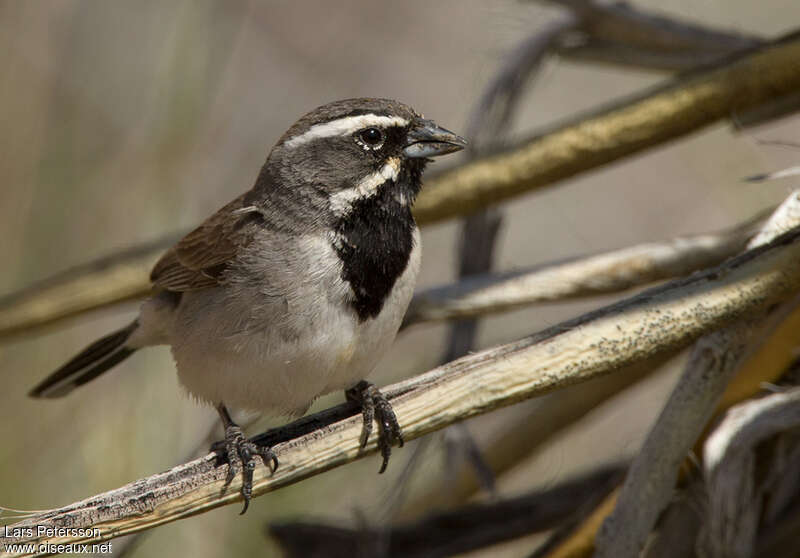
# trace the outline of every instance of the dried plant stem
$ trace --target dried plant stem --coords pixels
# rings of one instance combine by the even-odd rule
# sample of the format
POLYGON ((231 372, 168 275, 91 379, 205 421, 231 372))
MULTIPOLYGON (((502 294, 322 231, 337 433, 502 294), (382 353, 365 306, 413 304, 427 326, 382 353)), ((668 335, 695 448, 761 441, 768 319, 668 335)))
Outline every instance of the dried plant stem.
MULTIPOLYGON (((636 153, 690 133, 719 120, 796 92, 800 85, 800 36, 791 36, 708 69, 679 78, 666 85, 571 121, 502 152, 485 157, 427 180, 425 188, 416 205, 415 214, 421 225, 469 214, 483 208, 636 153)), ((167 239, 150 246, 136 249, 107 268, 88 267, 60 282, 6 297, 0 301, 0 336, 32 329, 88 310, 146 294, 150 289, 146 271, 162 251, 167 239)))
MULTIPOLYGON (((467 356, 385 390, 390 397, 408 441, 464 419, 608 373, 656 355, 683 347, 705 334, 765 308, 792 295, 800 286, 800 230, 791 230, 765 246, 750 251, 708 271, 645 292, 621 302, 561 324, 524 339, 467 356)), ((238 478, 223 494, 226 466, 217 464, 213 454, 121 488, 21 522, 16 526, 44 525, 48 526, 97 527, 97 534, 80 537, 34 537, 34 542, 56 542, 101 540, 146 529, 241 500, 238 478)), ((296 482, 357 459, 376 450, 374 433, 364 451, 360 451, 361 417, 340 418, 356 411, 346 405, 298 421, 314 428, 303 435, 274 445, 283 465, 271 476, 260 467, 255 474, 254 495, 259 495, 296 482), (340 421, 330 424, 330 417, 338 416, 340 421)))
MULTIPOLYGON (((634 461, 624 484, 614 512, 607 519, 597 536, 598 557, 634 557, 639 555, 658 517, 671 500, 681 464, 703 430, 727 386, 752 344, 752 332, 766 317, 767 309, 748 315, 745 319, 704 337, 695 345, 683 374, 647 437, 641 450, 634 461)), ((751 249, 770 242, 784 230, 800 225, 800 194, 793 193, 780 206, 749 245, 751 249)))

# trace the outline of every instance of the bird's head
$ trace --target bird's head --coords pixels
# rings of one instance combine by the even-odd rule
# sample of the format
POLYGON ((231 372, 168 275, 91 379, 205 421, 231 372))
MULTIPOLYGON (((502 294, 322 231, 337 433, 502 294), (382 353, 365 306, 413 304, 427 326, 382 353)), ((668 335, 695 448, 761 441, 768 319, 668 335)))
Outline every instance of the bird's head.
POLYGON ((466 140, 428 120, 406 105, 397 101, 385 99, 359 98, 338 101, 321 106, 302 117, 285 133, 273 149, 266 163, 274 183, 312 189, 314 194, 327 198, 331 209, 338 214, 345 212, 355 203, 391 188, 393 198, 411 204, 421 185, 421 175, 428 158, 461 150, 466 146, 466 140))

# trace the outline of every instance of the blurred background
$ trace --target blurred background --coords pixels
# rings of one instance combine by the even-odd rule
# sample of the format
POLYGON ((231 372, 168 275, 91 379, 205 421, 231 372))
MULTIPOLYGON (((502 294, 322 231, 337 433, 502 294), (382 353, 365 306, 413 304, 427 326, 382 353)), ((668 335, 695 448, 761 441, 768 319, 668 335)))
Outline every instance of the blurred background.
MULTIPOLYGON (((11 292, 53 273, 196 224, 251 185, 272 144, 300 115, 330 100, 361 95, 400 99, 453 131, 463 131, 475 102, 502 60, 519 41, 552 19, 553 10, 528 2, 457 0, 386 2, 136 1, 0 1, 0 294, 11 292)), ((217 416, 213 410, 196 405, 179 387, 167 348, 146 350, 64 400, 36 401, 24 395, 34 384, 93 339, 130 321, 136 302, 71 320, 40 334, 18 338, 0 344, 1 403, 0 505, 22 509, 45 509, 65 505, 171 467, 195 451, 217 416)), ((735 134, 726 122, 676 142, 509 203, 496 254, 496 269, 508 270, 577 255, 730 226, 783 199, 792 185, 784 180, 757 186, 741 182, 743 177, 798 164, 800 149, 760 144, 760 140, 800 141, 797 117, 735 134)), ((378 524, 394 517, 393 492, 416 443, 397 451, 386 475, 378 476, 379 459, 369 458, 257 499, 244 518, 235 505, 157 528, 136 546, 133 556, 272 556, 280 553, 263 528, 270 521, 309 517, 351 524, 378 524)), ((552 484, 591 463, 613 461, 635 452, 674 378, 674 365, 600 408, 499 481, 501 494, 552 484)), ((528 93, 512 132, 521 134, 659 82, 664 74, 550 60, 528 93)), ((746 0, 638 0, 635 5, 718 27, 772 37, 788 31, 800 21, 800 3, 790 0, 757 3, 746 0)), ((427 370, 442 358, 445 325, 418 325, 402 334, 372 379, 380 385, 427 370)), ((484 320, 479 347, 513 340, 608 301, 540 306, 484 320)), ((455 279, 457 227, 453 222, 425 228, 421 288, 455 279)), ((468 422, 479 444, 530 402, 468 422)), ((410 486, 443 473, 441 444, 433 444, 414 473, 410 486)), ((479 555, 524 556, 532 546, 526 540, 485 551, 479 555)), ((339 393, 320 400, 314 410, 342 401, 339 393)))

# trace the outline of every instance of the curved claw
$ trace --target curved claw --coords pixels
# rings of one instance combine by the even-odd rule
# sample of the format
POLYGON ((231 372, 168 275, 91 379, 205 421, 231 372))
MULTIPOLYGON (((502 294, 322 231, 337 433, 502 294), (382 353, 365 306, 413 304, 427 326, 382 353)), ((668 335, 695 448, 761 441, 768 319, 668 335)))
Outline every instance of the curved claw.
POLYGON ((391 456, 391 445, 383 441, 383 439, 379 439, 378 443, 380 451, 382 458, 382 463, 380 468, 378 474, 383 474, 387 468, 389 460, 391 456))
POLYGON ((274 452, 269 447, 260 447, 251 441, 245 438, 240 428, 232 422, 225 426, 224 452, 228 462, 228 470, 222 492, 224 493, 238 472, 239 467, 241 464, 242 482, 241 493, 244 500, 244 505, 240 515, 244 514, 248 510, 252 494, 252 486, 254 473, 256 466, 256 456, 260 457, 266 467, 273 473, 277 470, 278 461, 274 452))
POLYGON ((378 446, 382 459, 379 475, 386 470, 391 454, 391 446, 395 441, 401 448, 404 443, 402 431, 390 402, 373 384, 362 380, 355 386, 345 392, 348 400, 361 404, 363 425, 360 443, 361 448, 365 447, 373 428, 373 421, 376 417, 379 425, 378 446))
POLYGON ((271 448, 267 447, 260 447, 258 450, 258 454, 265 466, 269 469, 271 473, 274 473, 277 469, 279 465, 279 462, 276 455, 271 448))

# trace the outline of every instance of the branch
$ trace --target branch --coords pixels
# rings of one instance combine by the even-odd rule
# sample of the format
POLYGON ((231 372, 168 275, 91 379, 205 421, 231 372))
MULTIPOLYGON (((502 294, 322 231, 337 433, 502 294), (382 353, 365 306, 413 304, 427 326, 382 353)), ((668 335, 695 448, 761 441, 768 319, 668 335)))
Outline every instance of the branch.
POLYGON ((332 526, 322 523, 300 522, 278 523, 269 526, 269 533, 276 538, 288 557, 324 556, 328 558, 345 558, 362 555, 376 555, 389 557, 426 558, 445 557, 481 548, 530 534, 552 529, 573 516, 588 503, 600 501, 618 483, 626 468, 621 465, 606 466, 548 489, 488 503, 467 505, 449 512, 427 516, 415 522, 383 528, 368 527, 359 529, 332 526))
MULTIPOLYGON (((681 464, 711 417, 714 409, 746 353, 752 346, 752 332, 755 326, 764 320, 767 311, 749 313, 745 319, 700 339, 693 348, 684 372, 648 435, 627 476, 614 511, 607 519, 598 535, 598 557, 638 556, 659 516, 671 500, 681 464)), ((793 193, 780 206, 748 246, 752 249, 770 242, 783 231, 800 225, 800 193, 793 193)))
MULTIPOLYGON (((705 445, 706 460, 704 470, 709 500, 704 548, 710 557, 750 557, 755 547, 757 530, 761 519, 762 505, 766 497, 764 484, 759 482, 760 471, 756 472, 756 453, 760 444, 776 435, 800 427, 800 388, 793 388, 787 391, 740 404, 729 411, 721 424, 709 437, 705 445)), ((779 471, 773 478, 792 475, 790 463, 778 463, 779 471)))
MULTIPOLYGON (((684 475, 684 480, 659 520, 657 529, 649 538, 644 556, 648 558, 696 555, 731 558, 753 556, 757 548, 771 558, 794 556, 791 550, 795 545, 786 540, 780 541, 783 532, 794 523, 793 536, 797 536, 796 521, 792 517, 797 511, 791 509, 800 495, 800 440, 797 429, 800 424, 798 387, 793 387, 777 396, 770 395, 749 401, 730 410, 705 444, 704 475, 684 475)), ((784 381, 797 382, 790 371, 784 381)), ((697 469, 695 462, 689 470, 697 469)))
MULTIPOLYGON (((422 291, 416 294, 405 317, 404 327, 426 321, 439 321, 499 312, 538 302, 606 294, 685 274, 717 264, 740 251, 763 218, 762 214, 722 232, 683 237, 656 243, 650 243, 557 264, 544 265, 525 271, 477 276, 467 282, 422 291)), ((151 286, 142 280, 165 248, 176 240, 173 236, 147 246, 102 259, 58 275, 44 282, 0 299, 0 339, 38 329, 70 316, 148 294, 151 286)))
POLYGON ((751 237, 763 222, 765 215, 760 214, 752 219, 720 232, 675 238, 667 241, 647 243, 604 253, 553 264, 546 264, 527 270, 497 274, 478 275, 452 285, 433 288, 416 293, 405 316, 403 328, 420 322, 448 320, 506 311, 539 302, 549 302, 615 293, 657 281, 684 275, 713 266, 742 251, 751 237))
MULTIPOLYGON (((752 354, 748 355, 724 393, 710 422, 718 422, 717 417, 721 416, 731 406, 762 393, 764 382, 773 383, 786 373, 787 369, 796 358, 797 332, 800 325, 800 297, 796 296, 773 313, 779 318, 783 310, 787 311, 782 320, 771 330, 765 333, 766 339, 752 354)), ((613 502, 609 501, 605 505, 597 510, 591 521, 587 521, 574 532, 569 534, 553 551, 534 555, 550 558, 589 558, 594 552, 594 544, 597 532, 603 519, 613 511, 613 502)), ((796 525, 800 525, 800 512, 794 519, 788 518, 786 525, 779 525, 771 534, 774 540, 764 541, 765 549, 762 558, 778 556, 774 551, 775 545, 779 548, 786 548, 780 543, 790 536, 796 538, 796 525)), ((695 445, 696 454, 701 455, 706 433, 703 434, 695 445)), ((707 500, 704 492, 701 500, 707 500)), ((681 473, 691 469, 683 468, 681 473)), ((688 536, 685 530, 683 536, 688 536)))
POLYGON ((0 339, 39 329, 72 316, 147 295, 152 287, 149 281, 150 270, 165 250, 178 239, 177 235, 171 234, 163 238, 71 269, 34 284, 28 288, 0 297, 0 339))
MULTIPOLYGON (((506 140, 510 123, 518 109, 524 84, 536 71, 553 38, 557 37, 560 30, 559 24, 550 24, 544 32, 536 35, 532 45, 526 44, 513 53, 486 87, 480 98, 472 109, 466 135, 471 139, 466 153, 471 160, 485 153, 489 147, 497 145, 506 140)), ((504 219, 501 208, 494 206, 485 208, 462 219, 458 249, 459 263, 457 268, 458 280, 491 271, 500 228, 504 219)), ((446 468, 454 467, 457 462, 469 462, 488 491, 495 493, 494 473, 488 466, 473 437, 464 423, 459 423, 443 432, 446 468)), ((478 329, 478 319, 469 318, 455 321, 450 325, 445 352, 440 362, 448 362, 463 356, 472 350, 478 329)), ((414 451, 422 452, 428 445, 422 444, 414 451)))
POLYGON ((506 143, 512 118, 518 111, 525 85, 537 74, 543 60, 557 45, 563 35, 573 29, 578 20, 570 14, 564 14, 544 26, 523 41, 508 55, 483 91, 472 112, 467 129, 467 135, 470 139, 469 151, 473 157, 486 154, 506 143))
POLYGON ((757 46, 763 42, 760 38, 731 31, 721 31, 691 22, 644 11, 627 3, 577 0, 557 0, 550 2, 569 10, 570 14, 580 19, 578 26, 586 36, 582 41, 567 41, 560 52, 563 56, 584 60, 674 71, 688 70, 717 60, 736 51, 757 46))
POLYGON ((566 532, 559 530, 554 534, 555 540, 549 540, 539 549, 535 551, 532 558, 592 558, 594 551, 594 543, 596 534, 605 518, 610 514, 613 509, 619 494, 619 487, 605 497, 585 519, 575 528, 566 532))
POLYGON ((760 536, 757 545, 756 552, 753 554, 754 558, 796 558, 797 533, 800 532, 800 505, 796 503, 792 509, 779 521, 774 525, 768 526, 764 534, 760 536))
POLYGON ((444 173, 428 184, 416 206, 415 213, 421 222, 432 222, 472 212, 490 204, 510 199, 521 194, 693 132, 718 120, 795 91, 800 87, 800 73, 796 61, 800 55, 800 36, 791 36, 710 69, 679 78, 667 84, 570 122, 518 146, 444 173))
POLYGON ((800 166, 794 166, 789 168, 784 169, 770 173, 762 174, 751 176, 746 179, 751 182, 761 182, 761 181, 778 179, 796 176, 800 174, 800 166))
POLYGON ((727 387, 721 398, 714 415, 708 424, 707 430, 695 446, 695 453, 702 455, 702 444, 710 431, 710 426, 718 423, 722 416, 729 408, 750 398, 763 391, 763 385, 776 383, 785 374, 797 357, 797 333, 800 329, 800 297, 795 297, 773 312, 776 323, 772 328, 760 328, 767 336, 752 353, 748 355, 727 387))
MULTIPOLYGON (((541 397, 528 411, 505 422, 482 449, 487 465, 498 478, 526 459, 534 455, 546 444, 598 406, 636 384, 660 368, 673 354, 665 352, 659 356, 640 361, 617 371, 613 374, 582 383, 541 397)), ((467 502, 481 487, 474 468, 463 465, 454 469, 448 468, 445 481, 438 476, 429 475, 424 481, 423 487, 415 490, 419 495, 404 505, 399 515, 408 518, 418 517, 428 510, 450 508, 467 502)))
MULTIPOLYGON (((768 307, 800 289, 800 229, 789 231, 767 245, 749 251, 713 269, 647 291, 628 299, 563 323, 515 342, 473 354, 386 389, 408 441, 449 425, 563 387, 598 377, 652 356, 683 347, 700 336, 768 307)), ((14 526, 96 527, 98 532, 64 537, 26 536, 32 542, 88 542, 129 534, 239 501, 240 478, 235 479, 227 491, 222 493, 227 467, 211 455, 69 506, 32 517, 14 526)), ((374 433, 364 451, 360 451, 361 419, 353 405, 342 405, 263 436, 257 441, 274 445, 283 465, 270 477, 261 466, 255 473, 253 493, 257 496, 350 462, 377 450, 374 433)))
POLYGON ((644 550, 639 558, 649 558, 698 557, 695 552, 697 539, 702 526, 702 517, 705 500, 703 481, 699 475, 687 475, 686 486, 682 486, 674 492, 671 503, 664 511, 659 519, 657 527, 651 535, 644 550))
MULTIPOLYGON (((428 180, 416 205, 415 214, 420 224, 427 224, 466 214, 636 153, 700 129, 730 115, 783 96, 800 88, 800 71, 796 62, 800 57, 800 37, 792 36, 717 67, 675 80, 668 84, 589 115, 585 115, 501 153, 482 158, 428 180)), ((149 293, 150 287, 145 270, 160 255, 162 248, 133 250, 135 257, 117 259, 116 265, 103 270, 85 271, 23 295, 9 295, 0 301, 0 336, 41 326, 78 313, 149 293), (141 273, 123 281, 115 278, 127 265, 132 269, 141 268, 141 273), (84 280, 96 286, 89 289, 84 280)), ((163 247, 165 240, 153 244, 163 247)))

